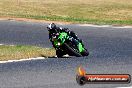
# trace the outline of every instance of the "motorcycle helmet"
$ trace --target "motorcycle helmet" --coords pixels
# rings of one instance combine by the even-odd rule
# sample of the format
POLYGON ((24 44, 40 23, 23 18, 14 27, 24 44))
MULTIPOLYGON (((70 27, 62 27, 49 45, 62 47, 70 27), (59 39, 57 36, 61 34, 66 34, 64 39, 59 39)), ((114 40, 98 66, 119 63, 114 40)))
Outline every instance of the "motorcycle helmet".
POLYGON ((56 25, 54 23, 50 23, 47 28, 50 30, 51 30, 54 29, 52 30, 56 29, 56 25))
POLYGON ((55 24, 54 23, 50 23, 47 28, 48 28, 48 31, 52 33, 57 33, 57 28, 55 24))

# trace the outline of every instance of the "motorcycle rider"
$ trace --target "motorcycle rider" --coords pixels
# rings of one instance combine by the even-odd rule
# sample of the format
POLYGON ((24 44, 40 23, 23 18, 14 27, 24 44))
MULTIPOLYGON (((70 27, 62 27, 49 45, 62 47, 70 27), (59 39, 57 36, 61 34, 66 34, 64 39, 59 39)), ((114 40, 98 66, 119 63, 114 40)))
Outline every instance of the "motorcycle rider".
POLYGON ((50 23, 47 28, 48 28, 49 34, 49 38, 52 43, 53 47, 55 48, 55 47, 51 38, 53 37, 51 36, 55 33, 65 32, 69 34, 68 35, 72 37, 77 40, 77 41, 82 42, 82 40, 78 38, 76 34, 72 31, 67 28, 65 28, 57 27, 54 23, 50 23))

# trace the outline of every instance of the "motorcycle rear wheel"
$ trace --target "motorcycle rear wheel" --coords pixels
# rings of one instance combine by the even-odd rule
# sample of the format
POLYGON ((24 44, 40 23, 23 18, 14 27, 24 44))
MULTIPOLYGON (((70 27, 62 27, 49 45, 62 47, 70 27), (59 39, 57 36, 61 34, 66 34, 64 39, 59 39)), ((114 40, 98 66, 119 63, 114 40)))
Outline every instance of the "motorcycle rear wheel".
POLYGON ((89 54, 89 53, 86 48, 82 53, 81 51, 81 55, 84 56, 88 56, 89 54))

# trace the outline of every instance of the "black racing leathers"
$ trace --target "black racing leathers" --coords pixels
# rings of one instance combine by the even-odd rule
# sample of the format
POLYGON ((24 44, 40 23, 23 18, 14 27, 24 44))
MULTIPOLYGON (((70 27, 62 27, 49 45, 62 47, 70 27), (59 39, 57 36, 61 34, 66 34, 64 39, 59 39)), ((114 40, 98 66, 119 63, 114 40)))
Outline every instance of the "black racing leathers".
POLYGON ((68 33, 68 35, 79 41, 83 41, 79 39, 75 33, 67 28, 56 27, 55 31, 54 29, 50 30, 49 31, 49 38, 52 43, 53 47, 56 48, 54 44, 53 43, 52 39, 51 39, 54 34, 64 32, 68 33))

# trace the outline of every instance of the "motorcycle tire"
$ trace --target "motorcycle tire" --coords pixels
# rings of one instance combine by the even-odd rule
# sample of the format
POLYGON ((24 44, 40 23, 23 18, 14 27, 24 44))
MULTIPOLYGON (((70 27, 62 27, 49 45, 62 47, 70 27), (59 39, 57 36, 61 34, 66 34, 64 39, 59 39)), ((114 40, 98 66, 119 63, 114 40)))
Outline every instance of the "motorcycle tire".
POLYGON ((77 57, 81 57, 82 55, 78 52, 77 52, 70 46, 66 43, 64 43, 65 46, 68 52, 66 52, 70 55, 76 56, 77 57))
POLYGON ((88 56, 89 54, 89 53, 86 48, 81 54, 83 56, 88 56))
POLYGON ((62 56, 64 55, 63 52, 60 50, 56 50, 56 54, 58 58, 64 57, 62 56))

